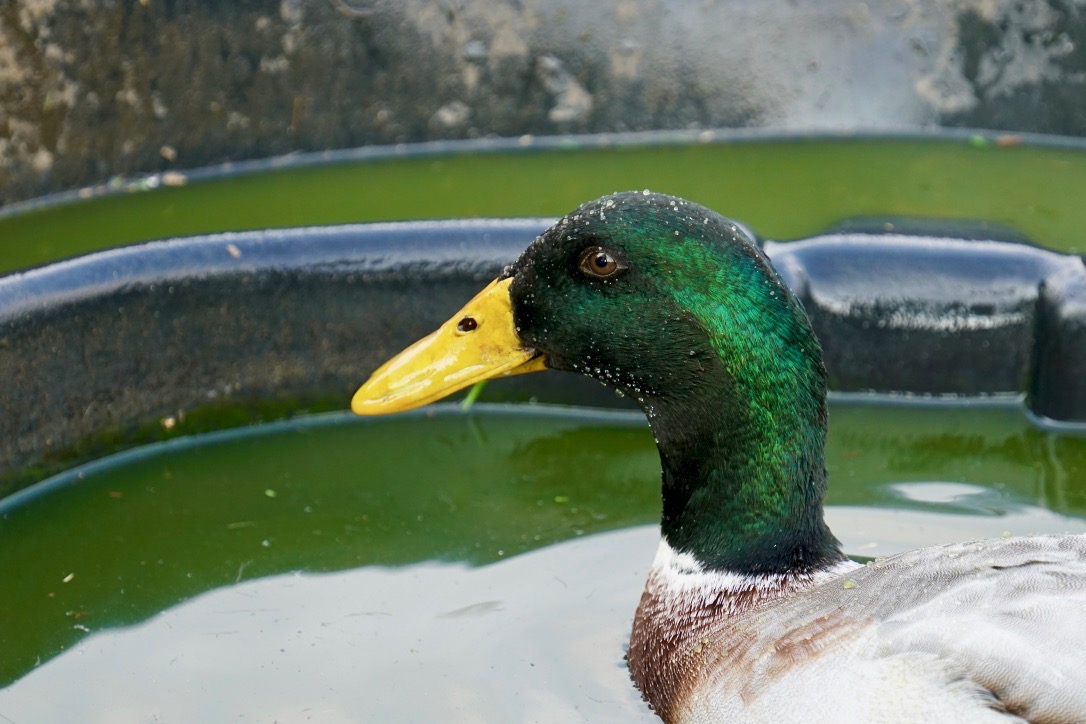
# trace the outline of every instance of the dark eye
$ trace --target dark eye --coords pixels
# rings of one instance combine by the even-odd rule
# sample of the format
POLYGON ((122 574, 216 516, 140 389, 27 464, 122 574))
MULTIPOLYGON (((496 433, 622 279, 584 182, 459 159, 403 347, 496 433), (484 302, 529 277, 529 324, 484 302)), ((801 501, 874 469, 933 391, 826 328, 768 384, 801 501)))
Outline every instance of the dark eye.
POLYGON ((616 259, 603 249, 591 248, 582 253, 580 264, 581 271, 591 276, 599 278, 609 278, 613 276, 622 268, 616 259))

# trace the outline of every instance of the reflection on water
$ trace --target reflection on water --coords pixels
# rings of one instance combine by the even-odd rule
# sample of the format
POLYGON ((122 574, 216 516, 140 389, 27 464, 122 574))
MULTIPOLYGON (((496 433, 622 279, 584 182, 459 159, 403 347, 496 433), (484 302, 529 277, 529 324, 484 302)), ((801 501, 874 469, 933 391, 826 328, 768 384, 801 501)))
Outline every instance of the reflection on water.
POLYGON ((984 496, 990 492, 987 488, 977 485, 961 483, 935 482, 925 483, 901 483, 895 484, 889 487, 906 499, 922 503, 933 503, 960 504, 965 500, 984 496))
POLYGON ((1017 404, 989 402, 962 404, 918 402, 888 406, 873 399, 831 403, 831 429, 828 461, 831 477, 830 502, 902 502, 891 484, 907 482, 955 482, 975 484, 990 489, 1004 506, 1031 502, 1066 514, 1086 515, 1086 430, 1050 430, 1030 424, 1017 404))
POLYGON ((0 712, 16 721, 121 724, 154 721, 212 722, 238 719, 259 722, 474 722, 655 721, 629 682, 623 658, 629 624, 657 538, 656 529, 644 526, 549 547, 490 566, 427 563, 401 568, 368 567, 342 573, 281 575, 213 591, 135 627, 85 639, 71 652, 43 666, 0 695, 0 712))
MULTIPOLYGON (((12 581, 0 627, 0 714, 17 721, 85 721, 210 720, 226 712, 252 720, 634 721, 647 716, 621 663, 626 634, 655 545, 659 499, 657 458, 646 425, 637 414, 484 407, 467 416, 449 408, 391 419, 359 420, 338 416, 166 445, 123 456, 113 465, 93 465, 0 504, 0 580, 12 581)), ((1013 406, 877 405, 853 401, 831 405, 829 523, 851 554, 870 557, 931 543, 1012 533, 1086 531, 1086 436, 1036 428, 1013 406)))

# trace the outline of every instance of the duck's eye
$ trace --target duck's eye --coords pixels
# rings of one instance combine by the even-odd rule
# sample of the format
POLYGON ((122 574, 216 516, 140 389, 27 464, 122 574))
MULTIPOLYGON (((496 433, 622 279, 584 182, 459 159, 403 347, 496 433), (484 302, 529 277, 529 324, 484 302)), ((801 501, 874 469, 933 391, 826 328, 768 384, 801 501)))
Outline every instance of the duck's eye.
POLYGON ((620 268, 618 261, 609 253, 601 249, 593 248, 585 251, 582 255, 580 263, 581 271, 591 276, 599 278, 609 278, 616 274, 620 268))
POLYGON ((467 316, 460 320, 457 326, 457 330, 461 332, 470 332, 475 330, 478 326, 477 322, 473 317, 467 316))

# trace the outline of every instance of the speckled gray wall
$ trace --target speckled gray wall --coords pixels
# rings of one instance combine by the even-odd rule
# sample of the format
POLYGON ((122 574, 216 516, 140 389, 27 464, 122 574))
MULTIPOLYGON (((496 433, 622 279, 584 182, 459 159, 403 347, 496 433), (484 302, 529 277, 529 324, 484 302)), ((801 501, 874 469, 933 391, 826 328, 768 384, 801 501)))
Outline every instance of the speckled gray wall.
POLYGON ((941 125, 1086 136, 1086 3, 1082 0, 813 1, 699 0, 243 0, 220 4, 187 0, 0 0, 0 204, 128 175, 303 151, 436 139, 678 128, 759 127, 782 129, 902 129, 941 125))

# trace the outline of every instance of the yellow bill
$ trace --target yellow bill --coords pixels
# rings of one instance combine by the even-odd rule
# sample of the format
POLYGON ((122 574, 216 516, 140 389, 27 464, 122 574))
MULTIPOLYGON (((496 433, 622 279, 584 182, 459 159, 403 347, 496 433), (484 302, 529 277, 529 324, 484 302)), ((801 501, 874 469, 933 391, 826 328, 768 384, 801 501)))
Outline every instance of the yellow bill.
POLYGON ((409 410, 438 400, 482 380, 546 369, 544 358, 534 350, 524 346, 516 332, 509 293, 511 279, 493 281, 452 318, 433 333, 417 342, 378 368, 353 396, 351 408, 358 415, 377 415, 409 410))

